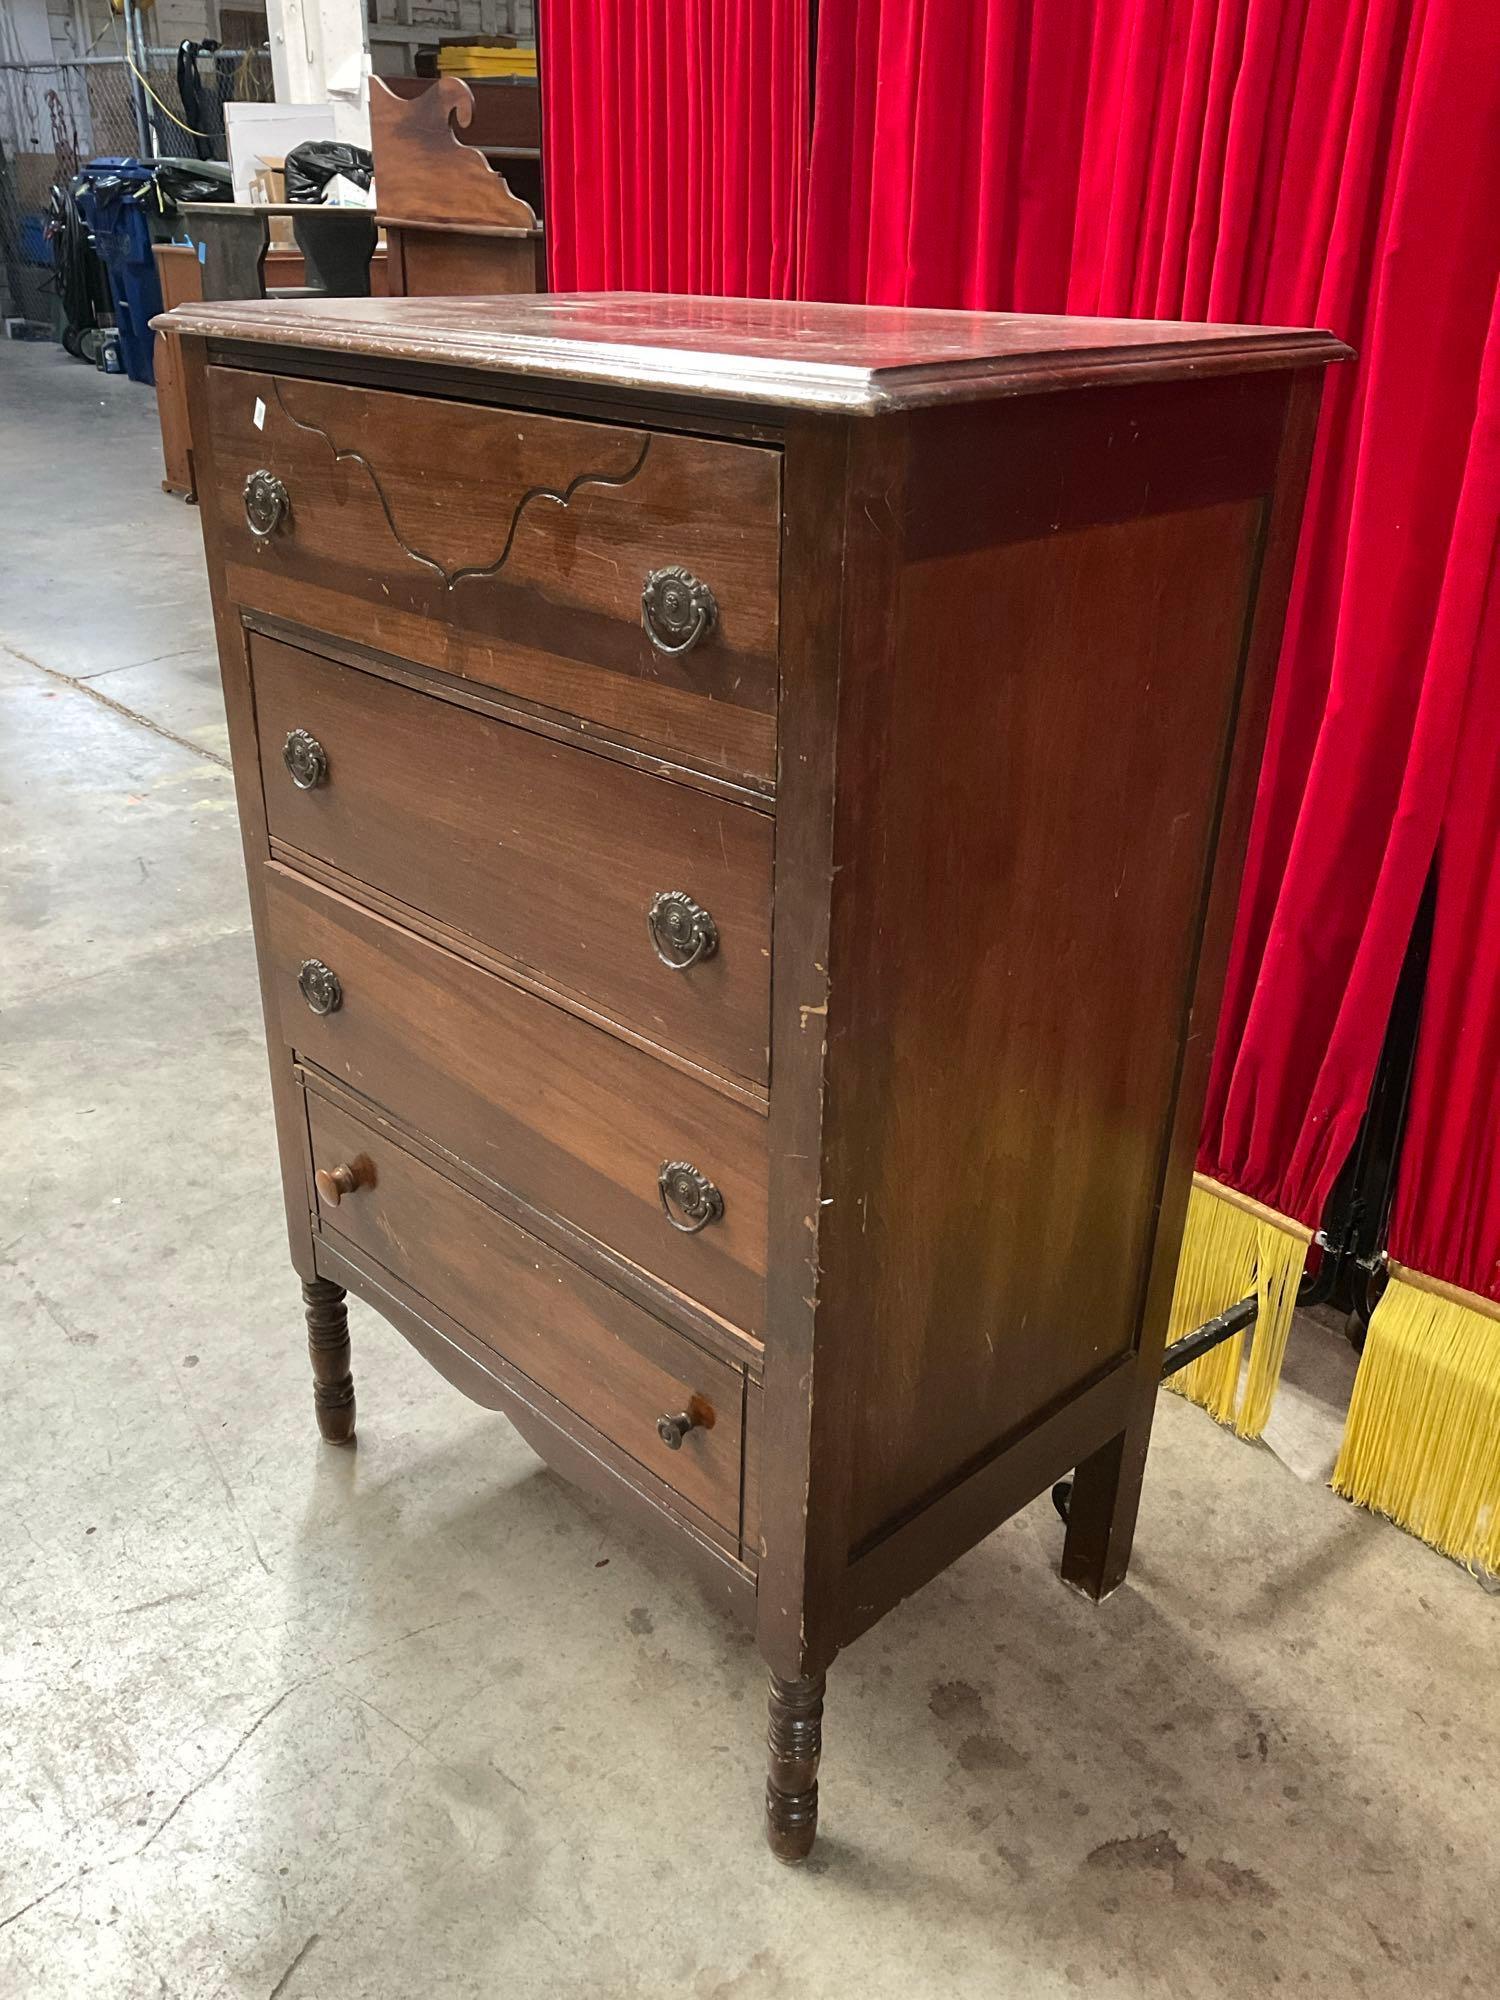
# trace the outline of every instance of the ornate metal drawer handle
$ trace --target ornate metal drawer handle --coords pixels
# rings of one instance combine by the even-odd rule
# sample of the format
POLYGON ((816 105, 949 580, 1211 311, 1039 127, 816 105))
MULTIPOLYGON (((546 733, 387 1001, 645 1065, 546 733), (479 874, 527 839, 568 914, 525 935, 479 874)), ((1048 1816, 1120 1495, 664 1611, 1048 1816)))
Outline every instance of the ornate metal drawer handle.
POLYGON ((322 960, 311 958, 302 962, 298 976, 298 986, 307 1005, 314 1014, 326 1015, 338 1010, 342 1002, 341 985, 335 973, 322 960))
POLYGON ((675 566, 649 572, 642 594, 642 623, 654 647, 663 654, 678 655, 691 651, 709 631, 717 617, 717 604, 710 587, 683 568, 675 566))
POLYGON ((243 500, 247 522, 253 535, 260 539, 268 538, 289 519, 290 499, 287 489, 281 480, 265 469, 257 469, 247 477, 243 491, 243 500))
POLYGON ((667 1162, 662 1165, 658 1178, 659 1193, 664 1213, 672 1227, 683 1233, 696 1233, 724 1214, 724 1200, 718 1188, 689 1162, 667 1162), (680 1211, 682 1220, 674 1210, 680 1211))
POLYGON ((328 773, 328 759, 324 748, 311 733, 303 729, 295 729, 287 735, 283 748, 283 761, 296 787, 305 790, 313 789, 325 781, 328 773))
POLYGON ((718 947, 719 935, 711 915, 683 892, 675 890, 657 894, 650 905, 647 918, 649 934, 656 954, 663 964, 674 970, 686 970, 701 960, 713 956, 718 947))

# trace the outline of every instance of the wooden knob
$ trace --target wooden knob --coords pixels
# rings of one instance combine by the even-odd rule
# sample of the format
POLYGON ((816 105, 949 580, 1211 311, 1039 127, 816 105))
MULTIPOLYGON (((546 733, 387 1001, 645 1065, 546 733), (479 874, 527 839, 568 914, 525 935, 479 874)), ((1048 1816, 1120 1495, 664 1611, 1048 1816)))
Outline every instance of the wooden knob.
POLYGON ((331 1206, 338 1206, 344 1196, 353 1194, 362 1184, 362 1176, 356 1164, 342 1163, 329 1170, 321 1167, 315 1171, 315 1181, 318 1193, 323 1202, 331 1206))

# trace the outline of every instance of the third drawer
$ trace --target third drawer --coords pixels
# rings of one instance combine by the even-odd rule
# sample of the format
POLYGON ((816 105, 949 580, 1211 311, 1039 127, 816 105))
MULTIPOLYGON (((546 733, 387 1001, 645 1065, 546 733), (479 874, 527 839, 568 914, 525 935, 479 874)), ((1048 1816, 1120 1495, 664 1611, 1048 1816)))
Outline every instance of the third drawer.
POLYGON ((341 1081, 536 1210, 552 1215, 748 1333, 761 1329, 766 1259, 768 1153, 765 1115, 517 985, 273 863, 267 866, 268 974, 283 1040, 292 1053, 341 1081))

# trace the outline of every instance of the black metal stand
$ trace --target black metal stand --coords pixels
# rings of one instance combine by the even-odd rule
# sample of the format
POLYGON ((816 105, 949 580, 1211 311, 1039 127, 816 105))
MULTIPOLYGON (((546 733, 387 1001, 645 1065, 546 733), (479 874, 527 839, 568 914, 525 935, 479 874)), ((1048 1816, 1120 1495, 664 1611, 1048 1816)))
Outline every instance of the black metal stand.
POLYGON ((1407 1114, 1432 936, 1436 889, 1435 869, 1425 886, 1399 976, 1375 1078, 1356 1142, 1331 1194, 1323 1226, 1313 1240, 1320 1255, 1316 1269, 1304 1274, 1298 1300, 1299 1308, 1330 1304, 1349 1314, 1348 1337, 1361 1350, 1365 1332, 1385 1285, 1385 1250, 1407 1114))
MULTIPOLYGON (((1431 946, 1436 889, 1435 868, 1425 885, 1400 972, 1375 1077, 1356 1142, 1330 1196, 1324 1223, 1312 1241, 1319 1255, 1315 1270, 1304 1273, 1298 1296, 1298 1308, 1332 1304, 1348 1313, 1350 1341, 1361 1351, 1369 1321, 1385 1285, 1385 1251, 1413 1075, 1422 1001, 1431 946)), ((1163 1356, 1163 1381, 1255 1322, 1259 1301, 1250 1296, 1169 1346, 1163 1356)), ((1052 1486, 1051 1497, 1059 1516, 1066 1522, 1073 1483, 1067 1478, 1052 1486)))
MULTIPOLYGON (((1164 1353, 1161 1374, 1163 1380, 1191 1364, 1218 1345, 1251 1326, 1258 1315, 1258 1298, 1250 1295, 1167 1347, 1164 1353)), ((1064 1523, 1068 1520, 1073 1480, 1064 1478, 1050 1489, 1053 1505, 1064 1523)))

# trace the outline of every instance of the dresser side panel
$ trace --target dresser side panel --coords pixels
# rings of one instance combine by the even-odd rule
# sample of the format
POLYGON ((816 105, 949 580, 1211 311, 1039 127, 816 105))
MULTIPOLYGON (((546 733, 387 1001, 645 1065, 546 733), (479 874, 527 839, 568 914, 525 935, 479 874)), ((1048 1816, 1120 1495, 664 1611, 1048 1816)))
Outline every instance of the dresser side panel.
POLYGON ((1286 395, 1228 383, 1086 394, 915 418, 891 656, 849 655, 840 708, 820 1261, 819 1355, 843 1355, 851 1377, 845 1559, 862 1555, 1078 1398, 1140 1348, 1171 1136, 1199 1107, 1180 1104, 1184 1044, 1286 395))

